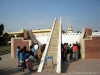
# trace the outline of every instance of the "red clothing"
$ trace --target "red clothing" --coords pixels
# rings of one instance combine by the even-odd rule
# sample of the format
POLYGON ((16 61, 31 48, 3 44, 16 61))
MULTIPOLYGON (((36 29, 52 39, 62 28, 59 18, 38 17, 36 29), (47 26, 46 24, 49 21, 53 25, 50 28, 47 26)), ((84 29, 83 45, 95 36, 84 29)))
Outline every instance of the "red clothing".
POLYGON ((77 46, 73 46, 73 51, 78 51, 78 47, 77 46))

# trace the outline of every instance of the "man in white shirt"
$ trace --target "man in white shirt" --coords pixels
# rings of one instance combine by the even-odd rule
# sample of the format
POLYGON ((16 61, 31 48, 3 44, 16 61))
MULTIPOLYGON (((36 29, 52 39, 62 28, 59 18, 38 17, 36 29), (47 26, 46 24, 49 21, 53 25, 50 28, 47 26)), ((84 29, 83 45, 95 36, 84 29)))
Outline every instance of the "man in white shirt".
POLYGON ((38 60, 38 52, 39 46, 37 42, 34 46, 34 57, 37 62, 38 60))
POLYGON ((34 50, 38 50, 39 47, 37 42, 34 46, 34 50))

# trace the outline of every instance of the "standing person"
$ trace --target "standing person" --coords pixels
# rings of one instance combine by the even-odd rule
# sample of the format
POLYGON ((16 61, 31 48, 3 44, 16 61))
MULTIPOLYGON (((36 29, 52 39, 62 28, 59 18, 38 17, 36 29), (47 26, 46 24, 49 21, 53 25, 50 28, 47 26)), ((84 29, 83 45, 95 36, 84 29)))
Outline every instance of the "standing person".
POLYGON ((62 61, 64 61, 64 53, 65 49, 63 44, 61 44, 61 53, 62 61))
POLYGON ((80 45, 77 41, 76 43, 77 48, 78 46, 78 59, 81 58, 80 49, 80 45))
POLYGON ((32 52, 34 52, 34 43, 32 46, 32 52))
POLYGON ((38 60, 38 52, 39 46, 37 42, 34 46, 34 57, 37 62, 38 60))
POLYGON ((67 56, 66 51, 67 53, 66 47, 66 43, 64 43, 63 48, 63 61, 66 62, 66 58, 67 56))
POLYGON ((32 72, 33 70, 33 56, 32 52, 26 51, 26 53, 24 57, 26 62, 28 72, 32 72))
POLYGON ((71 43, 69 46, 70 57, 70 61, 73 60, 73 49, 71 43))
POLYGON ((28 59, 30 55, 28 51, 27 50, 24 56, 26 64, 28 71, 29 73, 29 64, 28 66, 29 59, 28 59))
POLYGON ((34 53, 33 48, 34 47, 30 46, 30 53, 33 57, 34 59, 34 53))
POLYGON ((73 43, 73 53, 75 60, 78 60, 78 48, 75 43, 74 45, 73 43))
POLYGON ((16 50, 16 54, 18 62, 18 65, 16 66, 20 67, 19 58, 20 46, 18 46, 16 50))
POLYGON ((20 71, 24 71, 24 58, 23 49, 21 49, 19 53, 19 60, 21 64, 20 71))
MULTIPOLYGON (((30 48, 32 53, 33 53, 34 53, 34 43, 30 48)), ((33 54, 33 58, 34 58, 34 54, 33 54)))
POLYGON ((70 55, 68 43, 65 43, 64 46, 65 49, 64 54, 64 60, 66 64, 66 60, 69 65, 70 61, 70 55))
POLYGON ((66 47, 67 53, 66 51, 67 57, 67 62, 69 65, 70 61, 70 52, 68 43, 67 42, 66 47))
MULTIPOLYGON (((26 49, 28 48, 25 46, 23 48, 23 55, 24 57, 27 51, 26 49)), ((26 68, 26 62, 24 58, 24 68, 26 68)))

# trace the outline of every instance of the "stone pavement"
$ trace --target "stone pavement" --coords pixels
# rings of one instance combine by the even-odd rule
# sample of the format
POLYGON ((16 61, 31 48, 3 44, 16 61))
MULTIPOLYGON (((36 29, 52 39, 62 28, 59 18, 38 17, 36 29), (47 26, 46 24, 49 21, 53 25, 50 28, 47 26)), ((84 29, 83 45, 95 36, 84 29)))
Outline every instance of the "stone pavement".
MULTIPOLYGON (((100 75, 100 60, 92 59, 91 60, 89 59, 90 60, 84 59, 85 60, 81 59, 77 61, 75 61, 69 64, 62 62, 62 73, 60 74, 54 73, 52 74, 55 75, 100 75)), ((10 54, 8 54, 0 56, 2 57, 2 60, 0 62, 0 75, 51 75, 52 73, 48 73, 40 72, 42 73, 37 73, 37 69, 38 67, 36 63, 32 64, 34 65, 33 69, 36 71, 28 73, 26 69, 25 70, 24 72, 19 72, 19 67, 17 67, 17 59, 12 59, 10 58, 10 54)))
POLYGON ((62 65, 62 73, 66 73, 68 75, 100 75, 100 58, 99 60, 93 59, 83 59, 85 60, 81 59, 77 61, 75 61, 69 64, 63 62, 62 65), (64 65, 66 64, 67 66, 64 65))

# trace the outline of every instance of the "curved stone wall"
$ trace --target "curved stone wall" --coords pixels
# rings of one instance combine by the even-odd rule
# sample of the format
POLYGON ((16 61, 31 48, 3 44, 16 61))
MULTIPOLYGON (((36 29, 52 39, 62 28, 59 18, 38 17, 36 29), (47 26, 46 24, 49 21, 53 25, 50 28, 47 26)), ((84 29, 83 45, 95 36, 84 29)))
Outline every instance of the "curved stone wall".
MULTIPOLYGON (((75 43, 78 38, 79 38, 81 33, 74 33, 68 34, 70 33, 66 34, 62 34, 62 43, 67 43, 71 44, 75 43)), ((40 35, 39 33, 37 36, 36 34, 36 39, 43 44, 46 44, 49 36, 49 34, 42 34, 40 35)), ((100 32, 92 32, 92 35, 95 35, 100 36, 100 32)))

